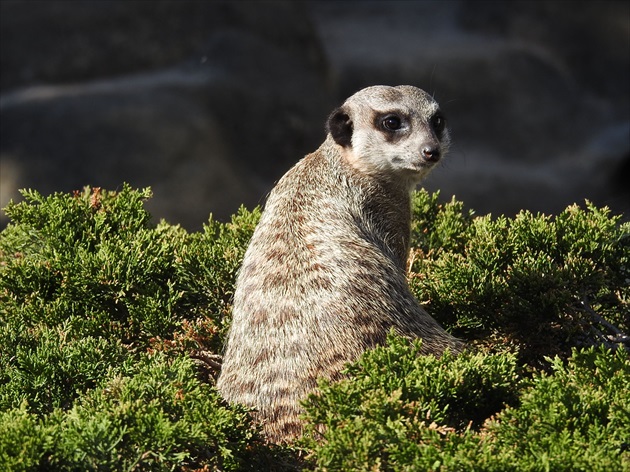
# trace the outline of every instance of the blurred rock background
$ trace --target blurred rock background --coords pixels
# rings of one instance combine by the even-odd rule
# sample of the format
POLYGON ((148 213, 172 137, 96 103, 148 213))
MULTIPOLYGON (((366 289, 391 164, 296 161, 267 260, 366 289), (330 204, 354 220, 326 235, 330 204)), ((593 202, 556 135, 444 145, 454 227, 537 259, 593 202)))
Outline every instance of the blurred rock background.
POLYGON ((198 230, 211 213, 224 220, 243 203, 250 207, 262 202, 275 181, 297 160, 318 147, 324 136, 324 123, 329 112, 357 89, 374 84, 412 84, 428 90, 442 104, 455 140, 449 156, 424 184, 430 190, 440 189, 445 200, 455 195, 479 213, 513 214, 522 208, 553 213, 586 198, 619 212, 630 212, 630 2, 620 1, 183 1, 60 1, 2 0, 0 19, 0 206, 19 197, 17 188, 32 187, 42 192, 69 191, 89 185, 115 189, 125 181, 137 187, 152 186, 155 195, 148 205, 154 216, 198 230))

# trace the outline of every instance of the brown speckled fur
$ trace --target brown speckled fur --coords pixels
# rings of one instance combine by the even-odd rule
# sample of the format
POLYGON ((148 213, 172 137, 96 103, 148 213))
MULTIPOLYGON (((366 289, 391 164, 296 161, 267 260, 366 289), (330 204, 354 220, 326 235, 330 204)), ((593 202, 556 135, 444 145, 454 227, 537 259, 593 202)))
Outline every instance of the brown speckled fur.
POLYGON ((218 384, 219 390, 227 400, 254 407, 269 440, 276 442, 294 439, 302 432, 299 402, 315 389, 318 377, 339 379, 341 369, 367 349, 383 343, 391 327, 403 335, 422 338, 424 353, 439 354, 447 348, 458 350, 462 345, 438 325, 419 304, 408 288, 405 272, 410 234, 410 192, 434 165, 422 158, 421 150, 431 146, 443 155, 448 145, 448 130, 432 129, 430 122, 439 109, 434 100, 422 90, 408 86, 394 87, 375 86, 358 92, 330 116, 328 137, 320 148, 300 161, 283 176, 269 196, 264 213, 249 245, 238 278, 234 300, 233 318, 218 384), (394 132, 378 128, 375 115, 396 112, 405 119, 406 129, 394 132))

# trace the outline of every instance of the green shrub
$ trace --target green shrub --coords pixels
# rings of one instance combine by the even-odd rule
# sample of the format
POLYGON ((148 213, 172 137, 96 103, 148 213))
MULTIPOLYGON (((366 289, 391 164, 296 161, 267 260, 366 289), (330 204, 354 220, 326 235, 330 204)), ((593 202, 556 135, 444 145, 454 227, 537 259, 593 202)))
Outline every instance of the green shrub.
POLYGON ((612 471, 630 470, 630 451, 628 441, 630 437, 630 358, 624 348, 613 352, 602 347, 591 349, 574 350, 568 362, 562 362, 558 357, 552 360, 552 376, 543 372, 535 374, 522 391, 518 408, 511 407, 502 412, 487 424, 487 435, 482 443, 489 451, 486 468, 490 470, 612 471))
POLYGON ((621 216, 613 216, 608 209, 599 209, 587 202, 586 207, 571 206, 556 217, 536 215, 524 210, 514 218, 473 217, 457 200, 440 206, 436 196, 420 191, 413 202, 416 221, 411 286, 417 297, 426 303, 428 311, 459 335, 469 340, 498 340, 519 345, 523 359, 536 364, 546 355, 560 354, 567 358, 572 346, 597 344, 608 341, 601 331, 608 332, 593 313, 627 333, 630 327, 630 223, 621 223, 621 216))
POLYGON ((374 471, 459 470, 482 471, 562 471, 621 471, 630 466, 630 453, 627 442, 630 437, 630 360, 625 350, 588 349, 574 352, 567 365, 557 358, 552 361, 553 376, 538 372, 530 380, 519 374, 514 354, 472 354, 468 352, 456 357, 448 353, 439 358, 418 356, 419 341, 411 342, 390 336, 387 346, 365 353, 361 359, 347 368, 351 378, 334 384, 322 381, 319 394, 311 396, 306 406, 309 427, 302 443, 310 450, 315 470, 374 471))
POLYGON ((121 365, 128 357, 127 351, 120 343, 90 336, 80 337, 81 333, 73 333, 66 322, 57 327, 46 327, 41 325, 28 329, 9 323, 2 327, 3 340, 11 338, 11 343, 0 348, 4 355, 12 354, 10 358, 3 358, 0 362, 3 368, 0 374, 0 410, 20 406, 25 402, 31 411, 41 414, 48 413, 55 408, 68 407, 81 392, 97 386, 101 378, 107 374, 112 365, 121 365))
POLYGON ((221 406, 216 391, 192 378, 195 373, 186 359, 196 353, 219 352, 226 326, 225 316, 240 259, 259 214, 242 211, 227 225, 210 220, 202 232, 190 235, 182 228, 161 223, 153 227, 142 203, 151 195, 148 190, 136 191, 125 185, 119 193, 90 189, 72 195, 58 194, 46 198, 33 191, 23 192, 25 200, 5 209, 13 221, 0 235, 0 409, 2 413, 0 441, 0 470, 35 470, 156 470, 187 469, 189 463, 227 470, 242 465, 245 456, 258 448, 257 434, 244 411, 221 406), (173 395, 152 397, 159 387, 183 392, 190 404, 176 415, 172 409, 173 395), (155 352, 168 356, 165 365, 140 372, 134 372, 155 352), (121 400, 110 396, 114 384, 127 396, 121 400))
POLYGON ((102 388, 88 392, 67 411, 57 409, 40 421, 21 408, 8 411, 0 420, 4 441, 0 450, 0 457, 11 470, 151 470, 171 470, 175 467, 191 470, 201 464, 222 470, 241 470, 253 462, 257 447, 262 447, 244 409, 225 407, 215 390, 198 380, 191 361, 181 358, 169 360, 163 354, 152 357, 144 356, 124 373, 110 378, 102 388))
POLYGON ((312 396, 306 406, 309 426, 307 447, 316 451, 317 462, 322 470, 388 470, 401 470, 401 464, 413 465, 418 470, 430 470, 445 452, 443 437, 449 438, 454 431, 478 427, 489 417, 515 401, 515 392, 520 382, 515 356, 508 353, 489 355, 466 352, 458 356, 446 352, 441 358, 419 355, 421 341, 410 341, 389 335, 388 345, 366 352, 360 360, 348 367, 349 379, 337 383, 321 382, 319 394, 312 396))
POLYGON ((240 211, 230 224, 220 224, 211 219, 202 232, 191 235, 179 227, 161 223, 153 228, 142 203, 150 196, 149 190, 137 191, 125 185, 119 193, 90 189, 72 195, 56 194, 46 198, 33 191, 24 192, 25 202, 9 205, 6 211, 13 221, 0 236, 0 310, 6 322, 0 329, 0 407, 19 406, 25 399, 33 411, 48 412, 51 408, 68 405, 77 394, 95 386, 95 382, 109 366, 120 364, 124 358, 150 348, 186 350, 199 349, 219 351, 226 326, 224 319, 236 273, 248 238, 259 214, 240 211))
POLYGON ((143 205, 151 192, 123 186, 117 193, 90 187, 81 192, 43 196, 34 191, 23 191, 24 201, 5 208, 12 222, 0 234, 0 470, 295 470, 299 467, 344 470, 628 470, 628 359, 625 350, 585 349, 570 352, 574 346, 595 345, 618 346, 630 328, 630 225, 605 209, 572 206, 556 217, 521 212, 514 218, 477 217, 456 200, 441 205, 438 194, 416 193, 409 278, 412 290, 442 324, 477 347, 477 351, 438 358, 418 356, 418 343, 390 337, 388 346, 377 348, 348 368, 348 381, 322 385, 321 393, 309 400, 307 435, 298 448, 264 444, 244 408, 223 404, 212 385, 229 320, 235 276, 261 211, 241 209, 227 224, 210 219, 199 233, 163 222, 153 224, 143 205))

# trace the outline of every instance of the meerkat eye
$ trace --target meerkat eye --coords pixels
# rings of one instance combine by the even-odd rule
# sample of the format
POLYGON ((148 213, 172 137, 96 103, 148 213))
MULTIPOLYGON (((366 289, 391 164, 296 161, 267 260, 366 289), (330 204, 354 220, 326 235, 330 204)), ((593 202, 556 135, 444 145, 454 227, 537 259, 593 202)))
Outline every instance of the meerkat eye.
POLYGON ((385 117, 384 117, 382 121, 382 126, 387 130, 391 131, 395 131, 401 129, 402 125, 402 121, 398 116, 394 115, 389 115, 385 117))
POLYGON ((431 119, 431 127, 432 125, 434 131, 439 138, 442 134, 445 128, 446 124, 446 122, 443 116, 438 112, 431 119))

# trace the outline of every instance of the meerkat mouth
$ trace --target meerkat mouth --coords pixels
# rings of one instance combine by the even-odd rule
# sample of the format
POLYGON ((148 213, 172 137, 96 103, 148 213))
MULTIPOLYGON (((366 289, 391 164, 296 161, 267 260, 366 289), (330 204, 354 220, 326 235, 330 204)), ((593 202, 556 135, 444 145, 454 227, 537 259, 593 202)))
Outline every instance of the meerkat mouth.
POLYGON ((428 159, 422 156, 409 163, 409 169, 413 171, 420 172, 425 172, 428 170, 433 168, 439 161, 439 159, 428 159))

